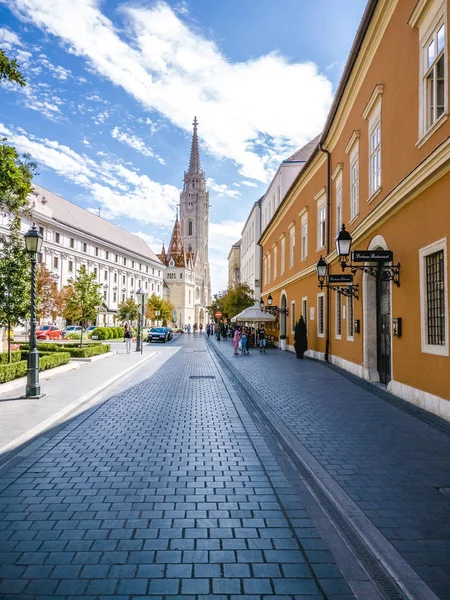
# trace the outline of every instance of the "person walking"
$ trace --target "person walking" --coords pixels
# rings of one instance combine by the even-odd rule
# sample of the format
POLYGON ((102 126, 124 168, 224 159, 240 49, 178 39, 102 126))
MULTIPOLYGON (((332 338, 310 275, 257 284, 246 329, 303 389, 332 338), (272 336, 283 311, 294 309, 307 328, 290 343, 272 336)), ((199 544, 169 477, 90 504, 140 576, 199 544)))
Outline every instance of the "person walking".
POLYGON ((206 332, 208 339, 210 336, 211 332, 211 328, 210 324, 207 324, 206 328, 206 332))
POLYGON ((129 354, 131 353, 132 336, 132 332, 131 328, 128 323, 126 323, 124 329, 124 338, 126 345, 126 353, 129 354))
POLYGON ((203 326, 204 325, 200 324, 199 329, 200 335, 203 331, 203 326))
POLYGON ((264 323, 262 323, 260 328, 258 331, 259 342, 260 352, 261 354, 262 352, 266 353, 265 346, 266 348, 266 332, 265 328, 264 323))
POLYGON ((242 355, 249 354, 247 346, 248 333, 246 327, 242 327, 241 338, 241 351, 242 355))
POLYGON ((236 328, 232 341, 232 345, 234 349, 234 355, 237 356, 239 355, 238 351, 239 343, 241 340, 241 338, 240 333, 238 328, 236 328))
POLYGON ((192 333, 191 332, 191 326, 189 322, 187 329, 188 334, 192 333))

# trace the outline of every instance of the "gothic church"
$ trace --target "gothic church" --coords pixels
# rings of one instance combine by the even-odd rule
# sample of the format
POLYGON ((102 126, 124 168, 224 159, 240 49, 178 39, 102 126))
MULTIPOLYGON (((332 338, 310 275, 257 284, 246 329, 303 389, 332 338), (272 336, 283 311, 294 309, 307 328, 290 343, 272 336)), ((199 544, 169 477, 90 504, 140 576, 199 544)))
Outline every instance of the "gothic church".
POLYGON ((164 245, 158 257, 167 268, 165 272, 164 290, 166 298, 175 306, 176 314, 175 321, 179 327, 196 324, 205 326, 208 319, 207 307, 211 302, 211 293, 210 272, 208 258, 209 195, 206 189, 205 173, 201 170, 197 129, 198 122, 195 116, 190 158, 189 169, 184 175, 184 182, 183 189, 180 195, 180 215, 177 214, 169 246, 166 252, 164 245))

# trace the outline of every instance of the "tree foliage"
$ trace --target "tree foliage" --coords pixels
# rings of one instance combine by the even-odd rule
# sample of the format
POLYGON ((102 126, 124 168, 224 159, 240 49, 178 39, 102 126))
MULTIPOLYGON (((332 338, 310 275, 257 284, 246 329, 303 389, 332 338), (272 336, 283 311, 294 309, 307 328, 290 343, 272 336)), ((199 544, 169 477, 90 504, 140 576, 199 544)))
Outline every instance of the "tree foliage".
MULTIPOLYGON (((10 221, 8 234, 0 238, 1 247, 0 252, 0 327, 18 323, 23 323, 29 315, 30 305, 30 262, 25 249, 24 238, 20 230, 20 220, 16 218, 10 221)), ((8 334, 8 355, 10 355, 10 338, 8 334)))
POLYGON ((217 311, 222 312, 222 318, 231 318, 243 311, 245 309, 253 305, 255 301, 254 297, 254 293, 252 289, 249 285, 244 283, 236 285, 214 295, 211 305, 207 307, 210 315, 214 316, 217 311))
MULTIPOLYGON (((95 321, 97 316, 98 308, 102 302, 100 291, 101 284, 96 283, 97 277, 95 273, 88 274, 83 264, 78 271, 76 280, 69 279, 66 287, 70 288, 67 294, 66 301, 66 309, 72 320, 77 322, 84 326, 90 321, 95 321)), ((81 334, 80 347, 82 344, 82 336, 81 334)))
POLYGON ((44 264, 39 264, 37 270, 36 285, 37 307, 37 318, 40 319, 44 318, 46 319, 50 318, 54 320, 58 314, 62 314, 59 294, 56 282, 51 273, 44 264))
POLYGON ((161 298, 155 294, 152 294, 149 299, 147 305, 146 317, 152 320, 162 320, 163 325, 166 326, 168 322, 173 322, 173 312, 175 309, 174 305, 166 299, 161 298), (159 311, 159 315, 160 316, 156 317, 156 311, 159 311))
POLYGON ((34 174, 36 174, 36 164, 28 154, 19 155, 15 148, 6 144, 6 138, 2 138, 0 145, 0 209, 16 215, 20 209, 27 207, 28 201, 28 197, 32 190, 31 182, 34 174))
POLYGON ((0 84, 4 79, 12 83, 17 83, 22 87, 26 86, 26 82, 20 70, 17 62, 13 59, 8 58, 8 57, 0 48, 0 84))
POLYGON ((130 321, 130 322, 136 319, 138 314, 138 309, 136 301, 132 298, 128 298, 128 299, 122 302, 118 305, 117 316, 120 322, 130 321))

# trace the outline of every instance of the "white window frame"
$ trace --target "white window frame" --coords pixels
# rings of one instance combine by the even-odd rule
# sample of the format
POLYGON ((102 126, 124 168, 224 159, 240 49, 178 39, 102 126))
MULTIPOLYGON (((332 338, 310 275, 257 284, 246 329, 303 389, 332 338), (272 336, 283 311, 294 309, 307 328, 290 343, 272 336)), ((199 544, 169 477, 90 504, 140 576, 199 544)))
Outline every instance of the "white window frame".
POLYGON ((301 224, 300 228, 301 238, 301 260, 303 261, 307 259, 308 255, 308 214, 306 211, 301 217, 301 224))
POLYGON ((296 303, 295 301, 291 301, 290 315, 291 327, 291 334, 294 334, 295 332, 295 325, 296 311, 295 309, 296 303))
POLYGON ((306 324, 307 324, 308 320, 308 297, 306 296, 307 297, 302 297, 302 315, 304 319, 306 324))
POLYGON ((359 214, 359 146, 360 145, 356 144, 354 149, 350 155, 350 222, 357 218, 359 214))
POLYGON ((353 296, 348 296, 346 306, 347 306, 346 315, 346 337, 347 341, 354 341, 354 300, 353 296), (352 310, 350 310, 350 305, 352 305, 352 310), (352 335, 350 332, 350 326, 351 327, 352 335))
POLYGON ((335 296, 335 338, 339 340, 343 339, 342 338, 343 320, 343 296, 340 292, 336 291, 335 296), (340 302, 340 334, 338 331, 339 320, 338 317, 338 308, 340 302))
POLYGON ((277 262, 278 258, 277 245, 275 244, 273 248, 273 279, 275 280, 277 277, 277 262))
POLYGON ((440 126, 448 117, 448 60, 447 25, 446 2, 443 0, 436 0, 427 6, 427 12, 421 15, 419 29, 419 57, 420 62, 419 69, 419 135, 418 148, 429 139, 429 138, 440 126), (427 86, 426 77, 431 68, 428 65, 428 48, 433 38, 441 27, 444 26, 444 50, 438 53, 437 52, 431 67, 435 68, 439 59, 443 51, 444 61, 444 108, 443 113, 430 124, 428 124, 428 109, 427 86))
POLYGON ((295 264, 295 225, 292 225, 289 229, 289 268, 293 268, 295 264))
POLYGON ((271 254, 269 250, 267 257, 267 283, 270 283, 271 281, 271 254))
POLYGON ((448 308, 448 280, 447 271, 448 267, 447 260, 447 239, 444 238, 423 248, 419 249, 420 296, 421 334, 421 349, 423 353, 444 356, 449 356, 449 331, 448 308), (442 250, 444 253, 444 291, 445 345, 436 345, 428 344, 427 339, 427 298, 425 258, 429 255, 442 250))
POLYGON ((336 236, 340 232, 343 222, 343 193, 342 186, 343 188, 342 179, 342 172, 336 177, 335 186, 336 210, 336 236))
POLYGON ((324 248, 326 244, 326 238, 327 232, 326 233, 327 222, 326 224, 327 219, 326 210, 327 212, 326 201, 326 196, 323 196, 317 203, 317 251, 318 251, 324 248))
POLYGON ((286 240, 285 235, 282 235, 280 239, 280 275, 281 275, 285 273, 285 244, 286 240))
POLYGON ((369 191, 368 196, 368 202, 372 201, 382 188, 382 121, 381 117, 382 99, 384 88, 383 84, 377 84, 374 89, 362 115, 364 119, 368 120, 368 159, 369 163, 368 174, 369 178, 368 187, 369 191))
POLYGON ((325 336, 326 311, 325 298, 325 294, 322 292, 317 294, 317 337, 320 338, 324 338, 325 336), (324 299, 323 300, 323 330, 321 331, 319 330, 320 320, 320 298, 324 299))

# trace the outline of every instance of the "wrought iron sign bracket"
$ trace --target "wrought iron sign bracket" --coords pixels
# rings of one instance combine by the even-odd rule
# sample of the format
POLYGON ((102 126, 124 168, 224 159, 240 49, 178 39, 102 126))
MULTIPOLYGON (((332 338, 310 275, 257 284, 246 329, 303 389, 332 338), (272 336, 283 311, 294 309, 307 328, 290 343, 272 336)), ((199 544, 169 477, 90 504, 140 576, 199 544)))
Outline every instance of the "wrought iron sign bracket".
POLYGON ((358 293, 359 288, 358 284, 345 285, 343 286, 327 284, 322 282, 318 286, 320 289, 327 288, 331 289, 347 297, 354 297, 357 301, 359 298, 359 291, 358 293))
POLYGON ((289 315, 289 311, 288 308, 279 308, 275 306, 266 306, 264 310, 266 312, 278 317, 281 313, 287 316, 289 315))
POLYGON ((382 267, 372 266, 361 266, 352 264, 344 266, 343 271, 345 267, 346 268, 350 269, 353 275, 359 270, 364 272, 377 279, 380 281, 391 281, 400 288, 400 262, 396 265, 383 265, 382 267))

